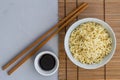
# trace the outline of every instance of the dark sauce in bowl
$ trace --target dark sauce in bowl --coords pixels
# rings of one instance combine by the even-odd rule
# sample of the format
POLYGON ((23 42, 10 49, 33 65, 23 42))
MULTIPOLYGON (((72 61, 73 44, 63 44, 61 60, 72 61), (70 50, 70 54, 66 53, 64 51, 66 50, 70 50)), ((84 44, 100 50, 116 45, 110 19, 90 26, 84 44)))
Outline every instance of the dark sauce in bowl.
POLYGON ((52 70, 55 66, 56 62, 54 57, 52 55, 48 54, 45 54, 42 56, 41 57, 39 60, 39 65, 43 70, 47 71, 52 70))

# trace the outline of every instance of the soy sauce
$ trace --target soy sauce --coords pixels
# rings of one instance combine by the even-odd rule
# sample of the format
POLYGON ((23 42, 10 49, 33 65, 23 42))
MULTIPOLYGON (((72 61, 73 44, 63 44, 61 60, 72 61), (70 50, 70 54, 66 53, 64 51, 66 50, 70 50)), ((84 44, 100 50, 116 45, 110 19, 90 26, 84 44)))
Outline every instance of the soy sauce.
POLYGON ((55 65, 56 64, 55 59, 52 55, 48 54, 44 54, 40 59, 39 61, 39 65, 43 70, 48 71, 53 69, 55 65))

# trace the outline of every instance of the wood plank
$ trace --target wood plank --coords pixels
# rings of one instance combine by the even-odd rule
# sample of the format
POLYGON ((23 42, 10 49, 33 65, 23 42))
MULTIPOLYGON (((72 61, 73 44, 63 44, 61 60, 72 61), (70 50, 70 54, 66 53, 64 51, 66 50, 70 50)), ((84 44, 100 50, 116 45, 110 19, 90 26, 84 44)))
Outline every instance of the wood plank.
POLYGON ((65 32, 60 32, 59 35, 59 73, 58 77, 59 75, 59 80, 66 80, 67 79, 66 74, 67 76, 66 72, 67 74, 66 69, 66 54, 64 50, 64 44, 63 46, 64 40, 63 39, 65 34, 63 33, 65 32))
MULTIPOLYGON (((77 80, 77 66, 74 65, 68 58, 67 56, 67 80, 77 80)), ((76 0, 66 0, 66 15, 67 15, 76 8, 76 0)), ((67 30, 72 23, 68 25, 66 29, 67 30)))
MULTIPOLYGON (((64 30, 60 32, 59 37, 59 57, 60 61, 59 76, 59 80, 76 80, 74 79, 81 80, 120 80, 120 67, 119 69, 120 63, 120 56, 119 52, 120 44, 120 34, 119 36, 120 28, 119 29, 120 21, 120 11, 119 9, 120 5, 120 1, 118 0, 76 0, 66 0, 66 3, 65 0, 59 0, 59 15, 60 19, 64 17, 66 12, 67 15, 71 10, 75 8, 76 6, 75 2, 77 3, 78 1, 78 5, 82 2, 88 2, 89 4, 89 8, 86 10, 81 14, 80 14, 79 18, 92 17, 99 18, 104 20, 104 1, 105 1, 105 21, 109 23, 112 27, 115 32, 117 39, 117 48, 115 54, 112 59, 106 66, 107 67, 102 67, 98 69, 92 70, 88 70, 80 68, 79 67, 78 72, 76 66, 70 61, 69 62, 68 57, 66 60, 66 55, 64 49, 64 43, 65 29, 64 30), (65 7, 66 5, 66 9, 65 7), (78 73, 78 76, 77 74, 78 73)), ((68 28, 67 26, 66 30, 68 28)))
POLYGON ((82 2, 88 2, 89 3, 89 7, 83 12, 81 13, 79 17, 80 19, 83 18, 88 18, 89 17, 103 19, 104 17, 104 9, 103 11, 104 7, 103 4, 104 6, 104 0, 78 0, 78 5, 82 2))
POLYGON ((106 69, 106 80, 120 80, 120 66, 119 68, 120 64, 120 53, 119 55, 120 49, 120 26, 119 28, 120 22, 120 8, 119 10, 120 6, 120 0, 106 0, 105 3, 105 14, 106 12, 105 17, 105 21, 109 23, 114 31, 116 35, 117 41, 117 46, 116 51, 111 61, 107 64, 106 69))
POLYGON ((65 16, 65 8, 64 10, 65 7, 64 0, 58 0, 58 14, 59 20, 63 19, 65 16))
MULTIPOLYGON (((66 80, 67 79, 66 76, 67 75, 66 72, 67 74, 66 69, 66 55, 64 49, 64 41, 65 31, 65 27, 59 34, 59 68, 58 72, 59 70, 58 76, 59 80, 66 80)), ((58 13, 59 17, 59 21, 60 20, 65 17, 65 7, 64 0, 59 0, 58 2, 59 6, 58 4, 59 10, 58 9, 59 13, 59 15, 58 13)))
MULTIPOLYGON (((89 7, 81 14, 80 13, 79 19, 89 17, 95 18, 93 17, 98 18, 104 20, 104 9, 103 2, 105 1, 101 0, 78 0, 78 6, 81 2, 85 1, 83 2, 88 2, 89 3, 89 7)), ((93 70, 88 70, 80 68, 79 69, 79 80, 105 80, 104 77, 105 79, 104 75, 105 77, 104 70, 105 70, 104 67, 101 67, 101 68, 93 70)))

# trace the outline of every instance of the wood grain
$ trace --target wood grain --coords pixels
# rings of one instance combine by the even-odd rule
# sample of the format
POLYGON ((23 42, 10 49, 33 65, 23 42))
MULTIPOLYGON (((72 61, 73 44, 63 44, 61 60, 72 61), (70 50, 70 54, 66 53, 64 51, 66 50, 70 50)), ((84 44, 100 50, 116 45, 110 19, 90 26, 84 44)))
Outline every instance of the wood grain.
MULTIPOLYGON (((67 60, 67 80, 77 80, 77 66, 74 65, 68 58, 68 56, 66 62, 67 60)), ((73 10, 76 8, 76 1, 74 0, 66 0, 66 15, 67 15, 73 10)), ((69 27, 75 20, 73 22, 66 27, 66 32, 69 27)))
POLYGON ((120 0, 113 0, 115 1, 111 0, 106 0, 105 3, 106 3, 105 6, 105 14, 106 12, 105 17, 105 21, 109 23, 114 31, 116 35, 117 41, 116 51, 113 58, 112 59, 107 65, 106 68, 106 80, 120 80, 120 66, 119 68, 120 64, 120 53, 119 55, 120 49, 120 8, 119 10, 120 6, 120 0))
MULTIPOLYGON (((60 32, 59 33, 59 65, 60 63, 59 68, 59 74, 58 72, 59 76, 58 74, 59 80, 66 80, 67 79, 66 76, 66 72, 67 74, 66 69, 66 55, 64 49, 64 44, 62 43, 64 43, 65 29, 65 28, 60 32)), ((64 0, 59 0, 59 3, 58 1, 59 4, 58 3, 59 8, 58 11, 59 9, 59 20, 60 20, 65 17, 65 4, 64 0)))
POLYGON ((87 2, 89 5, 90 6, 86 9, 88 10, 86 10, 82 13, 81 13, 79 17, 81 20, 81 18, 85 18, 89 17, 102 19, 103 21, 104 13, 104 9, 103 11, 104 7, 104 4, 103 6, 104 2, 103 0, 78 0, 78 5, 82 2, 87 2))
MULTIPOLYGON (((120 80, 120 53, 119 55, 120 49, 120 26, 119 28, 120 22, 120 8, 119 10, 120 4, 120 0, 65 0, 62 2, 63 5, 64 3, 64 7, 65 8, 59 6, 60 11, 58 12, 61 14, 67 15, 68 13, 76 7, 80 5, 83 2, 85 2, 89 3, 89 7, 83 12, 79 15, 78 19, 86 18, 89 17, 98 18, 104 20, 109 24, 111 25, 113 30, 114 30, 117 40, 117 46, 116 51, 113 57, 110 62, 106 65, 98 69, 92 70, 88 70, 80 68, 78 68, 67 58, 66 57, 64 50, 63 43, 64 45, 63 41, 65 33, 69 27, 70 25, 62 32, 60 34, 62 35, 59 35, 61 42, 59 43, 60 45, 60 49, 59 47, 60 53, 64 53, 65 56, 61 55, 59 57, 63 58, 59 60, 62 60, 61 63, 63 66, 63 71, 62 71, 58 73, 63 75, 59 76, 59 80, 120 80), (61 9, 62 8, 65 10, 63 12, 61 9)), ((60 19, 61 18, 63 17, 59 15, 60 19)), ((63 0, 58 0, 61 1, 63 0)), ((61 4, 61 2, 59 3, 60 4, 61 4)))

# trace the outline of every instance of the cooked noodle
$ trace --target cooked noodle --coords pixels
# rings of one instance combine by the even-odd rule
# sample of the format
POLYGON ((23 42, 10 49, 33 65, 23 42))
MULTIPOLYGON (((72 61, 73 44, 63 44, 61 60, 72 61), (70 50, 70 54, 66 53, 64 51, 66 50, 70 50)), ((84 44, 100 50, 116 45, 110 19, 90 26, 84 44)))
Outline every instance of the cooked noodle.
POLYGON ((107 55, 111 52, 112 46, 111 47, 112 43, 112 40, 109 35, 107 31, 103 26, 98 23, 92 22, 88 22, 84 23, 80 25, 72 31, 69 39, 69 47, 72 54, 74 58, 82 63, 89 64, 98 63, 107 55))

